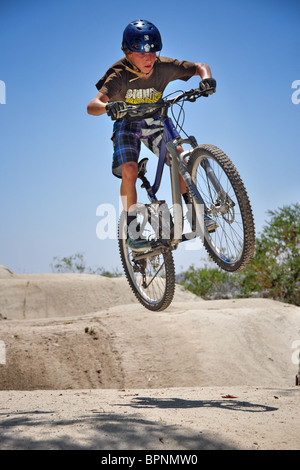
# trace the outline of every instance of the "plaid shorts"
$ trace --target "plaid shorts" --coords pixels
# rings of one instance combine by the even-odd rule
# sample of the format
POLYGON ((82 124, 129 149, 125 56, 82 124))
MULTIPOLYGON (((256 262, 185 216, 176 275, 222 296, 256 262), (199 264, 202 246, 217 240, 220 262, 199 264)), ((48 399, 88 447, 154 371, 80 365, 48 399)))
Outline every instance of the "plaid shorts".
POLYGON ((113 174, 119 178, 122 178, 121 165, 124 163, 133 161, 138 162, 142 142, 155 154, 159 156, 163 133, 164 125, 160 118, 149 118, 138 121, 127 121, 126 119, 122 119, 115 121, 113 131, 112 139, 114 146, 112 169, 113 174))

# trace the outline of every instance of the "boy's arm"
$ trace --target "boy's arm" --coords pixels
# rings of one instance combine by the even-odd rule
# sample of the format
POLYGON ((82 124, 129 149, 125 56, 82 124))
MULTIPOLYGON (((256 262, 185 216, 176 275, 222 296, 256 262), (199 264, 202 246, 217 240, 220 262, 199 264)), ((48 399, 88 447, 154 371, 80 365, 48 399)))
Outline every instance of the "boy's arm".
POLYGON ((206 96, 210 95, 216 91, 216 81, 212 76, 210 67, 206 64, 202 63, 195 63, 196 69, 195 75, 199 75, 202 79, 199 86, 201 90, 206 91, 204 90, 213 88, 214 89, 207 92, 207 93, 202 96, 206 96))
POLYGON ((106 113, 106 104, 109 100, 108 96, 107 96, 100 92, 98 92, 98 93, 93 100, 91 100, 87 107, 87 113, 95 116, 99 116, 106 113))
POLYGON ((123 117, 127 114, 127 107, 125 102, 121 101, 116 101, 108 103, 109 99, 108 96, 100 92, 99 92, 92 101, 88 104, 87 109, 88 114, 96 116, 99 116, 106 113, 113 120, 119 119, 123 117))
POLYGON ((196 69, 195 75, 199 75, 200 76, 202 80, 208 78, 212 78, 211 70, 209 66, 207 64, 201 63, 195 63, 196 69))

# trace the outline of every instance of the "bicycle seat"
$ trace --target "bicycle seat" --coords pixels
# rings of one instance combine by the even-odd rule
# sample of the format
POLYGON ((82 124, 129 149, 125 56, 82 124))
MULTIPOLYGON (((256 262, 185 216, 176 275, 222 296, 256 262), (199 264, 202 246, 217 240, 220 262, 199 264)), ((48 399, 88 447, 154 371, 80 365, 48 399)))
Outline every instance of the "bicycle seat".
POLYGON ((147 172, 147 164, 149 159, 148 158, 144 158, 138 162, 138 175, 141 176, 146 174, 147 172))

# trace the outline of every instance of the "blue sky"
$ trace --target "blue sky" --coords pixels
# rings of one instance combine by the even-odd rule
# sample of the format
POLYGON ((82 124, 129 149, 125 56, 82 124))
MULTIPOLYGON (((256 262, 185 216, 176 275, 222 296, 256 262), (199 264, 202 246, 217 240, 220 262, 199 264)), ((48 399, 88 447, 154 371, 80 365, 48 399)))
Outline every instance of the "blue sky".
MULTIPOLYGON (((213 96, 187 105, 185 127, 188 133, 196 136, 199 143, 210 143, 218 146, 229 155, 237 167, 247 188, 253 207, 257 232, 261 231, 267 217, 266 212, 299 201, 300 105, 292 103, 293 83, 300 78, 299 0, 262 0, 258 1, 216 0, 210 4, 201 0, 164 2, 72 0, 0 0, 0 79, 6 86, 5 104, 0 105, 0 263, 19 273, 51 272, 53 257, 69 256, 77 252, 83 253, 89 267, 121 268, 116 240, 100 240, 96 234, 97 225, 101 219, 96 213, 98 205, 110 204, 119 209, 119 182, 111 173, 112 144, 110 140, 112 123, 107 116, 95 117, 87 115, 86 106, 96 93, 95 83, 113 63, 123 56, 120 47, 123 30, 129 22, 140 17, 154 22, 161 31, 163 42, 162 56, 208 63, 217 82, 217 93, 213 96)), ((175 254, 177 272, 193 263, 198 266, 205 255, 203 250, 187 250, 182 246, 175 254)), ((187 83, 178 81, 171 84, 166 91, 198 86, 197 77, 187 83)))

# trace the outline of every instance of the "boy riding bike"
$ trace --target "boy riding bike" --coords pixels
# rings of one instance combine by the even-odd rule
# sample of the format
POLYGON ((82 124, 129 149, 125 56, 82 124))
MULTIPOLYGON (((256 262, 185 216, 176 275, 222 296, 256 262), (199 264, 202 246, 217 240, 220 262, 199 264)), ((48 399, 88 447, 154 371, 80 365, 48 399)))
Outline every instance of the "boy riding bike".
MULTIPOLYGON (((160 116, 154 113, 148 114, 146 119, 139 119, 127 116, 127 104, 147 103, 156 102, 161 99, 164 91, 169 82, 179 79, 186 81, 195 75, 201 76, 200 89, 216 88, 216 81, 212 78, 209 66, 205 64, 174 60, 170 58, 157 56, 163 47, 160 33, 154 24, 145 20, 137 20, 130 23, 125 29, 123 34, 122 49, 125 54, 124 58, 114 64, 96 84, 98 92, 94 99, 88 104, 87 110, 89 114, 97 116, 106 113, 115 121, 113 131, 112 139, 114 147, 112 171, 115 176, 122 179, 120 191, 123 207, 127 214, 127 245, 134 251, 144 251, 151 248, 151 242, 141 237, 134 236, 138 231, 135 206, 137 202, 136 183, 138 175, 138 161, 142 142, 158 157, 162 138, 162 124, 160 116)), ((204 222, 208 231, 213 231, 219 226, 213 219, 205 215, 204 222)), ((181 177, 181 192, 184 200, 188 204, 188 198, 185 183, 181 177)), ((178 153, 182 152, 182 148, 178 147, 178 153)), ((206 96, 213 92, 209 91, 206 96)))

